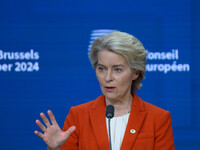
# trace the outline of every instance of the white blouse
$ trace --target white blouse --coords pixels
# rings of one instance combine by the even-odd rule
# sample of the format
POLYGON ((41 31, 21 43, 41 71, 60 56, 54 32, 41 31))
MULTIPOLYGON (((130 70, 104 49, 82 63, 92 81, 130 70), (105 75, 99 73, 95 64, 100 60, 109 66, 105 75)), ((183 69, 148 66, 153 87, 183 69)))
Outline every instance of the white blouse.
MULTIPOLYGON (((128 113, 122 116, 113 117, 110 121, 111 138, 112 146, 112 150, 120 150, 120 149, 123 139, 126 128, 128 122, 129 116, 130 113, 128 113)), ((108 126, 108 118, 106 118, 107 128, 107 129, 109 135, 108 126)))

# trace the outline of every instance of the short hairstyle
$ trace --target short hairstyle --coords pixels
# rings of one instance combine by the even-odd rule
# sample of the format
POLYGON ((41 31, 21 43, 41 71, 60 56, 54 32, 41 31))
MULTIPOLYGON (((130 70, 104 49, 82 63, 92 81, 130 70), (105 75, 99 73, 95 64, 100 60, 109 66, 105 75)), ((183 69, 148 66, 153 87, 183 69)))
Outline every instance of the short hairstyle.
POLYGON ((107 35, 104 35, 98 38, 94 41, 90 50, 89 56, 91 63, 95 69, 98 63, 98 53, 103 50, 108 50, 116 53, 119 54, 125 58, 130 68, 137 73, 139 73, 139 75, 137 79, 133 81, 132 80, 132 85, 131 90, 133 91, 140 88, 142 86, 140 82, 144 79, 145 70, 146 66, 146 56, 147 52, 144 47, 142 43, 135 37, 127 33, 122 32, 118 31, 114 31, 107 35))

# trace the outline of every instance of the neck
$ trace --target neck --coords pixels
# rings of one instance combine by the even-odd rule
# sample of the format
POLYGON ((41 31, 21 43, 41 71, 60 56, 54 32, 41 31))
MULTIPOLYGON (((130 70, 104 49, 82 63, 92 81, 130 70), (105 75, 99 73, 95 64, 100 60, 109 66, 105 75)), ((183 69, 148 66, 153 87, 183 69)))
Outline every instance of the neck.
POLYGON ((114 114, 115 118, 117 116, 121 116, 130 112, 133 98, 133 96, 131 95, 125 99, 121 100, 123 99, 110 100, 106 99, 106 105, 113 105, 115 109, 114 114))

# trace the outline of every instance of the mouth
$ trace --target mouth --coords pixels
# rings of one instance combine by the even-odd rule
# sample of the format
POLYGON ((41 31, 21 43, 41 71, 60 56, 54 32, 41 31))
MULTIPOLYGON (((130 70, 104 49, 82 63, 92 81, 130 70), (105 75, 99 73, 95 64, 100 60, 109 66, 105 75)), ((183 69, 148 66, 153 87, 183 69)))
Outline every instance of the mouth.
POLYGON ((105 88, 106 91, 111 92, 115 90, 116 88, 117 87, 107 86, 105 88))

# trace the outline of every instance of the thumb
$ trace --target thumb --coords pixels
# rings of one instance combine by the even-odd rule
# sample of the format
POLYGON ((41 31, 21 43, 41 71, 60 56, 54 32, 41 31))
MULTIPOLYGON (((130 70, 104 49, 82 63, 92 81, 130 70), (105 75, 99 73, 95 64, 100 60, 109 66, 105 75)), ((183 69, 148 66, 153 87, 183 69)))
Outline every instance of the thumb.
POLYGON ((73 132, 77 129, 76 128, 75 126, 71 126, 66 132, 65 130, 65 133, 67 137, 68 138, 72 132, 73 132))

